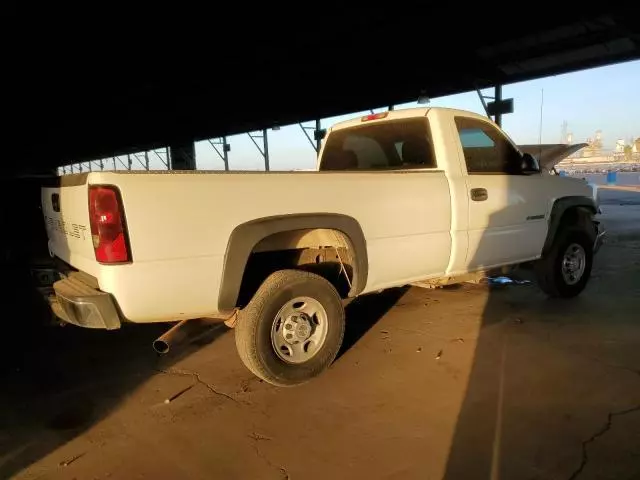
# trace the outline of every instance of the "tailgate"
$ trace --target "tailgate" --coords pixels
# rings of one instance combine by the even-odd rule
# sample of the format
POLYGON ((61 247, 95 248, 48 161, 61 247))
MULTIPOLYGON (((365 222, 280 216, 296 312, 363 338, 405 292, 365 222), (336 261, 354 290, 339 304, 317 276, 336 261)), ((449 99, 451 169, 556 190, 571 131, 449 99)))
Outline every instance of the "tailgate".
POLYGON ((95 262, 95 257, 89 220, 87 175, 69 175, 60 178, 60 186, 54 187, 43 187, 41 191, 41 202, 45 225, 49 241, 49 248, 50 252, 74 267, 80 269, 86 268, 87 261, 95 262))

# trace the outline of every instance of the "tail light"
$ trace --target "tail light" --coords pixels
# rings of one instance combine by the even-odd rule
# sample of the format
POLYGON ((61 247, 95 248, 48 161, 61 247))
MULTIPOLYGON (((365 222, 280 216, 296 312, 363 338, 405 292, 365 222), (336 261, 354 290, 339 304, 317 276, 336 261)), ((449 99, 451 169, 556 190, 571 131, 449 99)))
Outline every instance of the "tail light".
POLYGON ((128 245, 126 227, 120 195, 116 187, 110 186, 89 186, 89 209, 92 238, 96 260, 102 263, 114 263, 129 262, 131 258, 128 245))
POLYGON ((361 121, 363 122, 368 121, 381 119, 386 118, 389 112, 387 111, 388 112, 384 112, 376 113, 372 114, 361 117, 361 121))

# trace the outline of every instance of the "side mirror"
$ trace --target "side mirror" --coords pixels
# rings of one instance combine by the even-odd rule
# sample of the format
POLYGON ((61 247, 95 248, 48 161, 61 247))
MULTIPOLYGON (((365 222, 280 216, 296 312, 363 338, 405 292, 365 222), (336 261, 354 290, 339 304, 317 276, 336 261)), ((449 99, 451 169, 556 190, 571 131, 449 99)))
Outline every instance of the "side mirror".
POLYGON ((538 161, 531 154, 527 153, 522 153, 521 167, 523 173, 540 173, 540 167, 538 161))

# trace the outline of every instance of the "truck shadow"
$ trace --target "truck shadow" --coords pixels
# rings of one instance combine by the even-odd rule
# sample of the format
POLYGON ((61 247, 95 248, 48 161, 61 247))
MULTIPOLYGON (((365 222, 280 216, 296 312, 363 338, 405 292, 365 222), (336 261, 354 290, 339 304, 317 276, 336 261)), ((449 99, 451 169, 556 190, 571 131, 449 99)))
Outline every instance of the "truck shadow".
MULTIPOLYGON (((508 435, 502 430, 506 421, 512 427, 513 419, 505 420, 505 385, 507 381, 509 356, 507 351, 508 337, 512 323, 521 320, 522 311, 518 308, 509 308, 507 301, 509 297, 509 285, 489 284, 484 285, 486 293, 484 307, 481 314, 473 357, 469 370, 468 378, 456 420, 443 477, 447 480, 468 479, 494 479, 503 478, 501 463, 504 447, 503 438, 508 435)), ((467 255, 467 265, 483 265, 487 253, 491 254, 493 245, 499 238, 489 236, 487 231, 505 223, 500 221, 510 213, 507 207, 488 215, 486 226, 483 235, 475 246, 475 251, 470 251, 467 255)), ((508 190, 510 183, 509 175, 504 175, 505 182, 504 189, 508 190)), ((488 193, 490 197, 498 193, 488 188, 488 193)))
MULTIPOLYGON (((60 327, 50 325, 49 309, 22 268, 16 268, 10 301, 5 304, 4 348, 0 350, 0 380, 3 386, 0 401, 0 478, 11 478, 73 439, 81 435, 115 411, 126 397, 151 378, 230 332, 223 324, 214 325, 165 356, 159 356, 151 349, 152 341, 169 328, 167 324, 125 325, 119 330, 112 331, 82 329, 71 325, 60 327)), ((380 294, 361 297, 347 306, 347 326, 341 354, 351 348, 391 308, 407 289, 398 287, 380 294)))
MULTIPOLYGON (((87 330, 72 326, 54 327, 42 323, 11 329, 5 328, 4 334, 11 340, 2 351, 0 417, 0 478, 9 478, 82 433, 109 415, 125 397, 156 374, 216 340, 228 330, 224 325, 217 325, 204 332, 190 343, 164 357, 155 354, 151 347, 152 341, 169 328, 166 324, 125 326, 118 331, 87 330)), ((45 318, 26 311, 23 305, 6 317, 17 323, 28 318, 45 318)))
POLYGON ((400 299, 409 289, 409 287, 402 287, 387 290, 377 294, 367 295, 357 298, 347 305, 345 309, 346 317, 346 324, 344 337, 342 346, 338 354, 337 359, 339 359, 361 339, 400 299))
MULTIPOLYGON (((628 396, 621 402, 617 390, 620 380, 611 376, 612 369, 602 382, 602 368, 613 366, 635 374, 640 373, 640 361, 633 340, 640 334, 633 319, 637 299, 633 286, 638 279, 632 263, 640 258, 638 251, 626 250, 624 261, 608 251, 606 243, 594 258, 592 277, 584 292, 573 299, 552 299, 545 296, 536 285, 487 288, 486 301, 482 313, 474 355, 452 438, 443 479, 548 478, 574 478, 585 468, 586 452, 580 448, 580 439, 587 438, 603 424, 611 411, 638 411, 640 405, 634 405, 633 387, 629 387, 628 396), (605 345, 606 341, 598 335, 629 339, 616 342, 615 351, 605 345), (608 283, 607 276, 616 277, 616 281, 608 283)), ((637 461, 630 457, 627 463, 617 461, 616 471, 629 472, 637 468, 637 461)), ((640 216, 625 217, 625 223, 635 221, 635 239, 640 231, 640 216)), ((534 279, 533 271, 517 271, 515 277, 534 279)), ((606 213, 600 219, 608 229, 618 220, 609 223, 606 213)), ((480 242, 490 242, 485 236, 480 242)), ((620 447, 611 447, 611 453, 620 447)))
POLYGON ((0 380, 2 384, 0 398, 0 478, 11 478, 27 467, 89 429, 112 412, 125 397, 157 373, 216 340, 228 330, 224 325, 218 324, 204 330, 191 342, 161 358, 151 349, 152 341, 169 328, 168 324, 138 325, 125 325, 120 330, 112 331, 82 329, 70 325, 62 327, 52 326, 50 309, 36 289, 19 255, 17 261, 3 263, 3 273, 13 280, 4 292, 2 341, 0 345, 0 380))

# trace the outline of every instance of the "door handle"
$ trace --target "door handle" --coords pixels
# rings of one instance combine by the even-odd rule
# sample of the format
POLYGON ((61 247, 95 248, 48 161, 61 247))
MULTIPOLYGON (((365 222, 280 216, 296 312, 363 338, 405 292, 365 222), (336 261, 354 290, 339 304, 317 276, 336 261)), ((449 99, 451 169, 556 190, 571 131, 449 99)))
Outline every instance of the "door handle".
POLYGON ((488 193, 486 189, 484 188, 474 188, 470 191, 471 195, 471 199, 474 201, 484 201, 488 199, 488 193))

